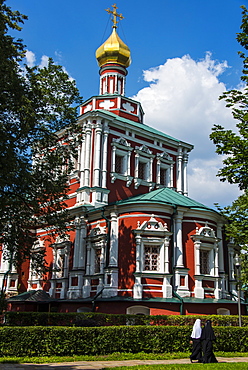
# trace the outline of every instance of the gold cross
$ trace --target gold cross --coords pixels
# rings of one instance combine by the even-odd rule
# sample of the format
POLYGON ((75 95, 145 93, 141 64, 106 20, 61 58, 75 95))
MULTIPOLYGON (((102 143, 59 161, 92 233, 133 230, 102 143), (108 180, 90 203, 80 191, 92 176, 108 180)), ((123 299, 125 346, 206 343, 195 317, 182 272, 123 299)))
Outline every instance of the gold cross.
POLYGON ((118 22, 117 17, 121 18, 119 20, 119 22, 122 18, 123 19, 125 18, 121 15, 123 14, 118 14, 116 10, 118 9, 115 3, 113 6, 112 4, 113 10, 107 9, 106 10, 109 14, 113 14, 113 19, 112 17, 113 24, 113 28, 117 28, 117 24, 118 22))

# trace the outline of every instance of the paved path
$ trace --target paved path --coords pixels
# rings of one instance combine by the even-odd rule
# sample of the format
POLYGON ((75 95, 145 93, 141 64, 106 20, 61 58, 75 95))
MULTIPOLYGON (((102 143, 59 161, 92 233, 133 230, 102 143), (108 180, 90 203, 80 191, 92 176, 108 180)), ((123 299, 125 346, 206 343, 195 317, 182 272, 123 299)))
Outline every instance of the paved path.
MULTIPOLYGON (((0 364, 0 370, 11 370, 15 369, 20 370, 81 370, 79 369, 88 370, 98 370, 107 367, 129 366, 142 365, 165 364, 189 364, 191 360, 187 359, 175 359, 173 360, 134 360, 112 361, 89 361, 67 362, 61 363, 39 364, 0 364)), ((217 357, 218 361, 223 363, 226 362, 248 362, 248 357, 235 357, 231 358, 217 357)))

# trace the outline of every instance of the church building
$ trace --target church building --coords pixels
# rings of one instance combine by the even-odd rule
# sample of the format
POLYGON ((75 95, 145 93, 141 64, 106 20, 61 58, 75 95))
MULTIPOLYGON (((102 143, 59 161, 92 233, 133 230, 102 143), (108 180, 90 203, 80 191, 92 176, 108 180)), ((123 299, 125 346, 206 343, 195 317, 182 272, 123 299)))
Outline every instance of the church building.
MULTIPOLYGON (((111 36, 96 50, 96 57, 100 70, 100 93, 88 99, 81 106, 78 121, 82 136, 78 151, 78 159, 75 164, 75 170, 70 177, 70 190, 67 202, 71 218, 76 228, 64 239, 59 238, 50 246, 45 240, 47 230, 39 230, 39 240, 34 246, 34 251, 46 248, 46 261, 52 266, 50 274, 41 276, 28 268, 19 274, 13 268, 8 278, 7 293, 13 296, 9 300, 9 309, 25 311, 47 310, 61 312, 82 312, 93 311, 105 313, 140 314, 237 314, 237 297, 233 258, 236 253, 234 245, 225 239, 223 231, 224 219, 218 212, 188 197, 187 166, 190 153, 193 149, 193 145, 175 138, 144 123, 144 113, 140 103, 125 96, 127 70, 131 62, 130 50, 117 34, 117 22, 121 17, 115 5, 108 12, 112 14, 113 26, 111 36), (27 292, 17 295, 20 285, 27 292)), ((8 268, 5 263, 1 263, 0 282, 8 268)))

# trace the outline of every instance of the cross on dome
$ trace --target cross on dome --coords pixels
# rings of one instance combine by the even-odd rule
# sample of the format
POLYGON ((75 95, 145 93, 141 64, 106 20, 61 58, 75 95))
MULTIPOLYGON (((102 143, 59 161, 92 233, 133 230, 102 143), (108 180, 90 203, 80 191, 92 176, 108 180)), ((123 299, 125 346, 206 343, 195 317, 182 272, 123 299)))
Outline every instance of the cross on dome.
POLYGON ((111 27, 116 28, 117 28, 117 24, 118 22, 117 17, 121 18, 119 20, 123 19, 125 18, 121 15, 123 14, 118 14, 116 10, 119 8, 117 7, 116 4, 112 5, 113 9, 114 10, 106 9, 105 9, 108 13, 113 15, 112 22, 113 22, 113 26, 111 27))

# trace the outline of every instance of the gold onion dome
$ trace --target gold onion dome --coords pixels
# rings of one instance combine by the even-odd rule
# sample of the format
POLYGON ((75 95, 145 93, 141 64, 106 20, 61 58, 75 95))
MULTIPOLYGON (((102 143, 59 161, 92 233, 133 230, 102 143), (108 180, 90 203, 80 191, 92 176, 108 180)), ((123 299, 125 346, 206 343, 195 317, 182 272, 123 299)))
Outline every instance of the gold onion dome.
POLYGON ((96 58, 100 67, 108 63, 116 63, 121 65, 125 67, 128 67, 131 63, 131 55, 130 50, 126 44, 121 40, 116 31, 116 29, 114 26, 112 33, 108 39, 97 49, 96 54, 96 58))

